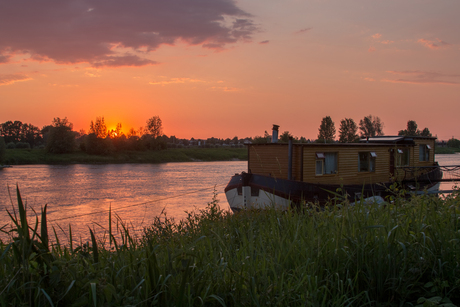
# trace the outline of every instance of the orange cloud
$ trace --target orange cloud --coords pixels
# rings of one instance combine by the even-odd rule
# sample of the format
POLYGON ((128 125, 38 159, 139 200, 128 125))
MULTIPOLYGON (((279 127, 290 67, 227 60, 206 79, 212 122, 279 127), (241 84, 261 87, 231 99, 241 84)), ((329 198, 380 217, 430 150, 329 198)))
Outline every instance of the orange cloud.
POLYGON ((370 48, 369 46, 368 52, 372 52, 376 51, 376 48, 371 46, 370 48))
POLYGON ((372 38, 377 39, 379 39, 382 35, 378 33, 375 34, 374 35, 373 33, 372 38))
POLYGON ((456 85, 460 85, 460 75, 454 74, 446 74, 435 72, 421 71, 415 70, 417 71, 388 71, 386 72, 395 75, 403 76, 403 78, 395 79, 382 79, 383 82, 399 83, 422 84, 435 84, 456 85))
POLYGON ((149 84, 154 85, 162 85, 162 86, 171 84, 175 84, 194 83, 206 83, 206 81, 197 79, 187 78, 171 78, 171 79, 163 81, 153 81, 149 82, 149 84))
POLYGON ((33 79, 27 76, 28 75, 18 74, 7 74, 5 75, 0 75, 0 86, 5 85, 9 85, 14 83, 19 82, 31 80, 33 79))
POLYGON ((450 44, 439 39, 436 39, 436 41, 432 41, 424 39, 419 39, 417 42, 428 48, 433 49, 438 49, 450 46, 452 44, 450 44))

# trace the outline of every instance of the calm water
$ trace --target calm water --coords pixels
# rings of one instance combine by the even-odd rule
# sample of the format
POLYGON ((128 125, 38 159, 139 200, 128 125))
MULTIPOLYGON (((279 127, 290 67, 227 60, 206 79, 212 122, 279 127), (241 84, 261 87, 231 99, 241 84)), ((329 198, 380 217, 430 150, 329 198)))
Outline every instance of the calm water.
POLYGON ((94 228, 98 233, 104 232, 102 227, 108 228, 108 208, 112 206, 112 212, 116 213, 126 222, 130 222, 137 230, 150 224, 151 220, 165 210, 168 216, 180 219, 186 216, 185 210, 189 212, 206 207, 208 202, 212 201, 215 186, 221 208, 229 210, 223 190, 232 175, 247 169, 247 162, 233 161, 229 162, 204 162, 153 164, 74 165, 58 166, 37 165, 31 166, 17 166, 0 170, 0 227, 10 222, 6 209, 11 210, 12 206, 8 193, 8 185, 14 204, 16 204, 15 187, 17 183, 22 196, 28 206, 39 212, 43 205, 48 204, 47 212, 51 227, 58 225, 66 231, 71 223, 73 233, 88 237, 88 227, 94 228))
MULTIPOLYGON (((101 235, 108 226, 108 206, 126 222, 130 222, 137 231, 148 224, 165 209, 168 216, 177 219, 185 218, 187 212, 204 208, 212 199, 215 185, 221 208, 229 210, 223 190, 232 175, 247 169, 247 162, 233 161, 231 162, 208 162, 149 164, 80 165, 54 166, 41 165, 27 166, 17 166, 0 170, 0 227, 11 222, 5 210, 11 210, 12 206, 8 193, 8 185, 12 195, 13 203, 16 204, 15 187, 17 183, 22 195, 28 206, 39 212, 43 205, 48 204, 48 218, 50 226, 57 226, 58 232, 67 231, 68 225, 72 225, 73 233, 85 238, 89 236, 88 226, 101 235)), ((460 153, 451 155, 437 155, 436 159, 440 165, 460 165, 460 153)), ((451 190, 453 183, 442 183, 441 189, 451 190)), ((29 208, 29 214, 34 213, 29 208)))

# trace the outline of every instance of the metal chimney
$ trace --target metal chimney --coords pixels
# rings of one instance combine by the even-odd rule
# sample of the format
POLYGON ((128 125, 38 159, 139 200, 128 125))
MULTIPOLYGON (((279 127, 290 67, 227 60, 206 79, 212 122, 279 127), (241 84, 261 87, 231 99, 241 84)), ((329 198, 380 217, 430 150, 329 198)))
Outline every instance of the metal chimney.
POLYGON ((278 141, 278 137, 279 125, 275 125, 274 123, 272 131, 272 143, 277 143, 278 141))

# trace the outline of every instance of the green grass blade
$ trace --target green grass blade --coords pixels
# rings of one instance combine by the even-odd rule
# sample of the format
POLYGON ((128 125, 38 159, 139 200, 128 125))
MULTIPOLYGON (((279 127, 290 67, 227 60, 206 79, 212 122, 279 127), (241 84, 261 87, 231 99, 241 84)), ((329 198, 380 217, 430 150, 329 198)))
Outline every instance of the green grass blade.
POLYGON ((94 263, 98 263, 99 261, 98 248, 96 239, 92 230, 89 227, 92 243, 93 255, 94 263))
POLYGON ((49 251, 49 240, 47 226, 47 218, 46 213, 47 207, 46 203, 43 209, 42 207, 41 218, 41 240, 46 250, 49 251))
POLYGON ((43 288, 41 289, 40 289, 48 301, 52 307, 54 307, 54 305, 50 297, 43 288))

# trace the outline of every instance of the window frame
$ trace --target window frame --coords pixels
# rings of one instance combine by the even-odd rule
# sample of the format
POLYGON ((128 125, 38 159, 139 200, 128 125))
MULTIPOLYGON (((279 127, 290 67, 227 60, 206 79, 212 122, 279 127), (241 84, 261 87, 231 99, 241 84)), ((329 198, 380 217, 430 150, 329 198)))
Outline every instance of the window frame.
POLYGON ((358 152, 358 172, 361 173, 366 173, 375 172, 376 168, 376 160, 378 156, 375 151, 368 151, 364 152, 358 152), (363 163, 367 166, 365 170, 362 166, 363 163), (366 159, 360 159, 366 155, 366 159))
POLYGON ((410 148, 406 147, 404 148, 398 148, 396 154, 396 166, 400 167, 409 166, 410 166, 410 148))
POLYGON ((330 175, 334 175, 338 174, 338 152, 316 152, 315 155, 316 158, 315 163, 315 175, 317 176, 330 175), (326 169, 328 165, 326 163, 326 156, 328 155, 335 155, 335 164, 333 172, 329 173, 326 173, 326 169), (322 172, 318 172, 319 168, 318 166, 320 166, 321 170, 320 171, 322 172))
POLYGON ((431 146, 427 144, 420 144, 419 147, 419 162, 429 162, 430 160, 430 154, 431 146))

